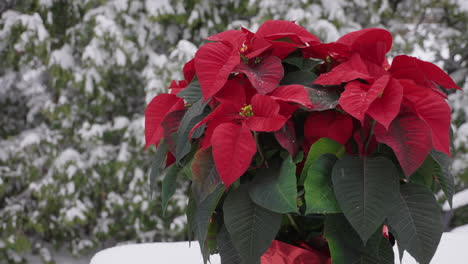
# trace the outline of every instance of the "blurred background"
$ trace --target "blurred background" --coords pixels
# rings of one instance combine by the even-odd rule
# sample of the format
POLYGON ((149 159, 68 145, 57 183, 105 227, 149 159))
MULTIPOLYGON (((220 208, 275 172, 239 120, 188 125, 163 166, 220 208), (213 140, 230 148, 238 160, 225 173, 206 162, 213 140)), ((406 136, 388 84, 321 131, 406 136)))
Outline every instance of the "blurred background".
MULTIPOLYGON (((393 34, 394 44, 390 57, 403 53, 433 62, 445 69, 464 90, 448 96, 453 109, 454 159, 453 172, 456 178, 456 192, 464 191, 468 184, 468 1, 464 0, 305 0, 299 1, 265 0, 0 0, 0 263, 86 263, 97 250, 123 243, 181 240, 185 238, 184 193, 188 187, 181 183, 165 217, 161 215, 160 201, 151 195, 148 179, 154 148, 144 151, 144 108, 155 95, 164 91, 172 79, 182 79, 181 68, 194 54, 204 38, 217 32, 242 26, 254 30, 266 19, 294 20, 326 42, 335 41, 341 34, 367 27, 384 27, 393 34)), ((468 224, 468 207, 461 201, 453 212, 445 213, 446 231, 468 224)), ((445 203, 442 193, 439 202, 445 203)))

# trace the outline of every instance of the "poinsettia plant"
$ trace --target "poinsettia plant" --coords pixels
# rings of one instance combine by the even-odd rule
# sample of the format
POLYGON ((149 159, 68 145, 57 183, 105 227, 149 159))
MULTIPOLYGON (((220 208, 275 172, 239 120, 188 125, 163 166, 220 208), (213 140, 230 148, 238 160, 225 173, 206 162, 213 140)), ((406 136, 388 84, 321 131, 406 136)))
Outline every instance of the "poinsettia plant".
POLYGON ((222 32, 207 38, 210 42, 201 46, 193 58, 183 66, 184 80, 171 82, 169 93, 157 95, 149 104, 145 113, 146 147, 157 145, 151 178, 162 176, 162 203, 165 208, 175 190, 178 177, 184 177, 190 184, 187 212, 189 239, 195 233, 206 261, 212 253, 220 253, 222 263, 287 263, 287 259, 301 259, 299 263, 374 263, 394 263, 392 246, 397 240, 401 255, 405 250, 421 263, 429 263, 439 243, 443 229, 440 209, 433 193, 442 189, 450 203, 453 195, 453 179, 450 173, 450 109, 446 101, 446 89, 460 89, 448 75, 436 65, 405 55, 396 56, 390 64, 386 57, 392 45, 392 36, 387 30, 372 28, 352 32, 331 43, 323 43, 315 36, 293 22, 273 20, 262 23, 255 34, 244 28, 222 32))

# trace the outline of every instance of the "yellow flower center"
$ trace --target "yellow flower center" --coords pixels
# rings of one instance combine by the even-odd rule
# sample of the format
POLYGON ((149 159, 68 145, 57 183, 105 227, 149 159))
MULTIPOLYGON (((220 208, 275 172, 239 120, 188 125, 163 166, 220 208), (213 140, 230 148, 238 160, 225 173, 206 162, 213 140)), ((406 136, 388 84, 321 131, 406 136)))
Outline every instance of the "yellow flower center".
POLYGON ((245 117, 249 117, 254 115, 253 110, 251 105, 244 105, 246 106, 242 107, 239 113, 240 116, 245 117))
POLYGON ((240 52, 243 53, 247 51, 248 50, 248 46, 246 45, 245 44, 245 43, 243 43, 241 49, 240 47, 240 52))

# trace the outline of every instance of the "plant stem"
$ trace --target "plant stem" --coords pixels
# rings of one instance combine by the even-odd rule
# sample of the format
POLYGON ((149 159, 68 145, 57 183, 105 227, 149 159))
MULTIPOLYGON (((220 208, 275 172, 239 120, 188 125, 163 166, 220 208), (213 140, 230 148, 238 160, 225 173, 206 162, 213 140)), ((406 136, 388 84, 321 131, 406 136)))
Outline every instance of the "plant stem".
POLYGON ((297 224, 293 218, 290 214, 287 214, 288 219, 290 223, 297 232, 300 233, 300 232, 299 228, 297 224))
POLYGON ((367 149, 369 145, 374 132, 374 129, 376 121, 374 120, 372 120, 371 123, 371 125, 368 137, 365 144, 363 151, 366 152, 367 152, 367 149))
POLYGON ((254 133, 255 142, 256 142, 257 149, 261 158, 261 163, 265 163, 266 167, 269 168, 269 166, 262 149, 260 144, 259 142, 258 133, 254 131, 253 133, 254 133))

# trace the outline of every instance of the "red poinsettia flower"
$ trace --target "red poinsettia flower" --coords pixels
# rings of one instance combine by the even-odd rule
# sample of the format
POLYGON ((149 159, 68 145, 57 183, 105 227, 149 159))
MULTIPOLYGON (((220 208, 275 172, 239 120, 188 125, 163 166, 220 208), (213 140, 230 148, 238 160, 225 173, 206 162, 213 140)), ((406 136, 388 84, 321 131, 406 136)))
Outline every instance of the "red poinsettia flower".
POLYGON ((396 56, 390 68, 384 56, 391 47, 391 36, 387 31, 379 29, 368 29, 347 34, 336 42, 345 45, 349 48, 350 57, 327 73, 320 75, 314 83, 321 85, 340 85, 344 84, 345 90, 340 96, 339 103, 343 110, 364 123, 367 115, 377 122, 375 132, 378 141, 392 147, 400 162, 406 174, 410 175, 421 165, 432 147, 450 156, 449 145, 450 110, 444 99, 445 95, 436 85, 446 88, 460 89, 446 73, 435 65, 409 56, 396 56), (417 133, 410 139, 399 136, 406 133, 417 133), (408 145, 414 146, 408 151, 408 145))
POLYGON ((297 48, 302 46, 309 45, 308 43, 320 43, 317 37, 308 32, 303 28, 290 21, 274 20, 276 21, 267 21, 260 26, 257 33, 253 33, 243 28, 240 30, 230 30, 216 34, 207 39, 216 42, 203 45, 197 52, 195 56, 195 69, 202 88, 204 99, 210 98, 218 92, 224 85, 232 73, 242 73, 247 76, 255 89, 262 94, 266 94, 274 90, 278 85, 284 74, 281 59, 285 57, 297 48))
MULTIPOLYGON (((280 104, 268 96, 257 94, 251 98, 250 104, 242 107, 236 106, 232 104, 222 104, 213 113, 213 117, 207 117, 213 120, 213 122, 208 123, 208 129, 212 130, 211 139, 210 139, 213 151, 213 155, 217 170, 221 177, 227 188, 245 172, 249 166, 252 158, 257 150, 255 141, 251 131, 260 132, 272 132, 280 129, 288 119, 280 114, 280 104)), ((211 136, 206 132, 206 136, 211 136)))
POLYGON ((397 81, 392 78, 390 73, 384 70, 384 68, 361 58, 361 55, 354 53, 349 60, 339 65, 328 73, 322 75, 313 83, 323 85, 336 85, 345 84, 345 90, 341 95, 339 101, 341 107, 348 113, 363 123, 366 115, 370 115, 378 122, 388 128, 389 125, 399 112, 402 100, 403 92, 403 88, 397 81))
POLYGON ((207 126, 201 144, 201 148, 212 146, 213 156, 217 170, 226 187, 228 187, 246 171, 253 157, 257 150, 255 140, 251 132, 272 132, 280 130, 296 109, 301 105, 305 107, 312 107, 305 88, 299 85, 289 85, 279 87, 269 95, 253 94, 245 86, 246 81, 245 77, 238 77, 228 81, 221 91, 214 96, 220 103, 211 113, 194 127, 192 131, 206 123, 207 126))

